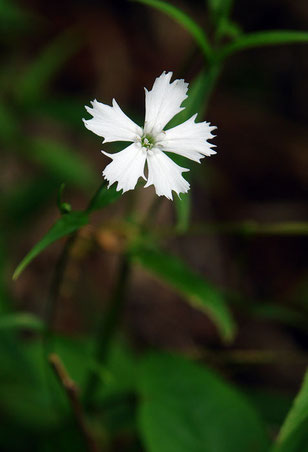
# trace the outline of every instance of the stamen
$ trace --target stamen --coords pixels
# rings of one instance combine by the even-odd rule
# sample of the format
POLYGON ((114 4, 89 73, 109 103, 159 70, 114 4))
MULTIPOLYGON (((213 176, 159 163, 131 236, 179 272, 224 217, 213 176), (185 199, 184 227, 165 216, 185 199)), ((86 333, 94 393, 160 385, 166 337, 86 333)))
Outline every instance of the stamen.
POLYGON ((146 150, 148 150, 152 149, 155 144, 155 140, 154 139, 151 135, 147 134, 141 137, 141 143, 142 147, 146 148, 146 150))

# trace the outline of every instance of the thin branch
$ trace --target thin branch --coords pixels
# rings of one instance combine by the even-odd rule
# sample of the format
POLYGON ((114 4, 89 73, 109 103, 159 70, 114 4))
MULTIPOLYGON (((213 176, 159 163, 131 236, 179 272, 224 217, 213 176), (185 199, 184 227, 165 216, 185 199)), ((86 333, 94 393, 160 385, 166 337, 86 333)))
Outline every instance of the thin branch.
POLYGON ((97 445, 88 427, 83 410, 81 403, 79 399, 79 391, 76 383, 72 380, 64 366, 60 358, 57 354, 53 353, 49 355, 49 361, 54 372, 57 377, 59 382, 65 391, 73 412, 77 426, 83 437, 89 452, 98 452, 99 450, 97 445))

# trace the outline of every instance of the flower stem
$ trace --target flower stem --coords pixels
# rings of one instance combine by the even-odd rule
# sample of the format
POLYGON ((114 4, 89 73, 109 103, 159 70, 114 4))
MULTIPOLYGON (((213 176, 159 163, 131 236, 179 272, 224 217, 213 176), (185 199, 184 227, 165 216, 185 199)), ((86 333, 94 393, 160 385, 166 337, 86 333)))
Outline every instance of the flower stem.
MULTIPOLYGON (((104 365, 108 358, 108 354, 110 349, 110 345, 116 331, 123 309, 125 298, 125 293, 129 277, 131 264, 127 255, 122 255, 119 266, 118 277, 107 310, 102 319, 101 325, 98 332, 96 355, 96 361, 102 365, 104 365)), ((92 404, 98 384, 101 380, 94 369, 90 374, 87 381, 84 396, 85 403, 89 406, 92 404)))
POLYGON ((90 431, 79 397, 79 389, 76 384, 69 375, 60 358, 57 354, 54 353, 49 355, 49 362, 59 382, 65 391, 73 413, 78 428, 84 440, 84 442, 88 452, 98 452, 99 450, 91 431, 90 431))

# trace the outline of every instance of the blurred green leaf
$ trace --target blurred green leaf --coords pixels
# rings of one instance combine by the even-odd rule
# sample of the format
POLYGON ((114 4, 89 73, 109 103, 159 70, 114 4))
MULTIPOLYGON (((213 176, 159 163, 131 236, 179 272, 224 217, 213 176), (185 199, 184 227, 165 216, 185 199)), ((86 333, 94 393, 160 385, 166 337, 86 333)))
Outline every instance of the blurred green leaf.
POLYGON ((139 263, 145 268, 171 286, 187 300, 191 306, 207 314, 215 324, 224 341, 231 341, 234 337, 236 329, 233 319, 221 293, 213 285, 209 283, 201 276, 193 271, 182 261, 178 258, 159 249, 149 248, 139 246, 132 249, 132 255, 135 261, 139 263))
POLYGON ((134 0, 144 4, 145 4, 154 8, 164 13, 173 19, 186 29, 193 37, 198 45, 202 50, 205 57, 210 58, 212 54, 212 50, 209 43, 205 33, 201 27, 188 15, 178 8, 166 2, 159 0, 134 0))
POLYGON ((255 303, 248 308, 251 314, 255 317, 259 317, 273 320, 283 324, 288 325, 306 330, 307 329, 308 319, 303 316, 303 313, 294 309, 297 307, 290 307, 277 304, 269 302, 265 303, 255 303))
POLYGON ((32 314, 28 313, 23 313, 19 312, 21 313, 7 314, 0 316, 0 330, 11 329, 20 329, 18 328, 33 330, 41 331, 44 329, 44 325, 42 321, 36 316, 32 314))
POLYGON ((268 439, 262 422, 257 413, 244 396, 213 372, 181 357, 164 354, 153 354, 144 359, 140 364, 139 387, 141 398, 139 412, 139 428, 147 452, 198 452, 202 451, 229 452, 268 452, 268 439))
POLYGON ((52 347, 51 351, 59 356, 63 362, 71 378, 81 387, 84 385, 87 376, 90 368, 93 350, 93 345, 92 341, 85 337, 72 337, 61 335, 54 335, 51 346, 52 347))
POLYGON ((176 227, 179 232, 183 232, 186 231, 189 225, 190 216, 191 208, 191 197, 189 191, 188 193, 182 194, 181 193, 181 197, 175 197, 175 205, 177 213, 177 223, 176 227))
POLYGON ((48 246, 57 240, 67 235, 68 235, 84 226, 88 223, 88 214, 85 212, 76 211, 64 215, 59 219, 57 221, 46 234, 31 250, 23 259, 17 267, 13 275, 13 279, 17 279, 22 272, 38 254, 39 254, 48 246))
POLYGON ((81 120, 85 112, 84 107, 85 102, 84 99, 75 97, 57 97, 53 96, 52 98, 50 97, 44 99, 44 102, 33 106, 33 108, 30 106, 29 110, 32 115, 36 117, 49 117, 55 119, 63 124, 80 129, 83 124, 81 120))
POLYGON ((53 174, 60 182, 69 182, 78 186, 86 188, 93 188, 97 180, 96 174, 94 173, 86 160, 79 156, 77 152, 71 149, 65 144, 56 142, 43 138, 36 138, 31 141, 26 151, 28 156, 33 160, 45 168, 49 172, 53 174))
POLYGON ((91 213, 95 210, 101 209, 114 202, 122 195, 122 191, 117 191, 116 189, 116 185, 114 185, 108 189, 107 187, 108 183, 104 181, 99 188, 95 195, 92 199, 87 210, 87 212, 91 213))
POLYGON ((249 393, 248 391, 247 396, 261 414, 263 419, 269 427, 271 429, 276 431, 283 421, 290 408, 292 402, 292 398, 288 395, 283 392, 280 392, 276 390, 271 390, 266 388, 262 389, 253 389, 249 388, 249 393))
POLYGON ((45 93, 52 79, 57 73, 66 61, 79 49, 82 42, 73 30, 69 30, 55 38, 37 57, 28 67, 21 77, 19 81, 16 85, 15 93, 18 100, 24 105, 33 104, 40 100, 45 93))
POLYGON ((300 390, 294 401, 292 406, 282 426, 277 439, 276 444, 273 449, 274 452, 302 452, 308 450, 308 370, 304 376, 304 380, 300 390))
POLYGON ((223 60, 223 59, 232 54, 239 51, 249 48, 265 46, 272 45, 279 45, 297 43, 308 43, 308 32, 302 31, 275 30, 273 31, 265 31, 246 34, 241 35, 238 39, 229 44, 225 45, 218 54, 219 59, 223 60))
MULTIPOLYGON (((46 363, 42 348, 41 342, 37 340, 33 341, 26 340, 24 336, 22 342, 10 333, 13 331, 9 329, 4 329, 0 331, 0 358, 1 362, 0 383, 1 416, 3 421, 11 421, 16 429, 20 426, 26 429, 30 428, 34 430, 39 431, 57 423, 59 418, 57 413, 53 408, 52 400, 48 391, 47 380, 49 376, 46 372, 46 363)), ((56 389, 52 394, 53 398, 58 397, 56 389)), ((2 443, 2 435, 0 435, 0 450, 2 443)))
POLYGON ((5 32, 20 31, 21 27, 29 26, 30 20, 34 20, 34 17, 30 13, 25 11, 18 6, 15 1, 9 0, 0 0, 0 31, 5 32))

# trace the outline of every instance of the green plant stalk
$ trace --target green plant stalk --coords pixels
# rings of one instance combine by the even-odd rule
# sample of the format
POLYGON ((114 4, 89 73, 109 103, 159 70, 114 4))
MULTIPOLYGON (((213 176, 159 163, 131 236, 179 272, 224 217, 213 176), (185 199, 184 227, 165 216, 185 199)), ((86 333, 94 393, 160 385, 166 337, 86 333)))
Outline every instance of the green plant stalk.
POLYGON ((54 321, 62 283, 66 268, 68 263, 71 250, 76 240, 77 236, 77 231, 71 235, 67 238, 63 248, 55 266, 54 272, 51 283, 50 287, 49 294, 45 308, 45 316, 44 314, 46 328, 45 329, 44 338, 45 349, 48 354, 50 342, 52 326, 54 321))
MULTIPOLYGON (((45 315, 46 329, 44 339, 46 350, 48 350, 48 344, 50 337, 50 332, 52 328, 52 324, 55 317, 61 287, 66 268, 68 263, 72 248, 76 241, 78 235, 78 231, 76 231, 67 238, 63 248, 55 266, 53 277, 51 283, 48 297, 45 309, 45 315)), ((92 212, 92 207, 97 197, 100 190, 106 185, 106 181, 103 181, 89 202, 87 208, 86 206, 85 212, 92 212)))
MULTIPOLYGON (((124 254, 121 258, 119 266, 118 277, 106 313, 104 313, 98 333, 97 342, 96 361, 103 365, 107 362, 110 346, 120 320, 123 309, 125 298, 125 293, 129 277, 131 265, 130 259, 124 254)), ((87 406, 91 406, 98 385, 100 381, 100 378, 95 370, 92 370, 88 378, 85 389, 84 400, 87 406)))

